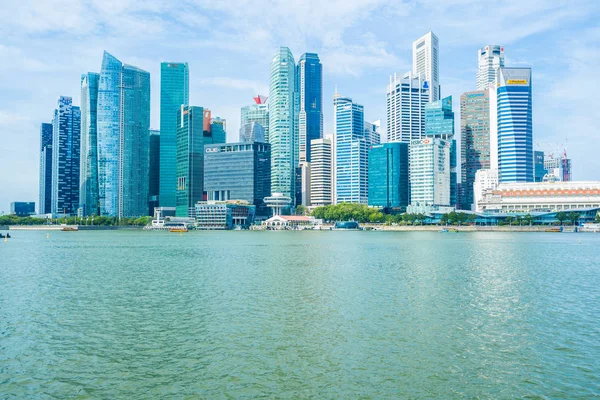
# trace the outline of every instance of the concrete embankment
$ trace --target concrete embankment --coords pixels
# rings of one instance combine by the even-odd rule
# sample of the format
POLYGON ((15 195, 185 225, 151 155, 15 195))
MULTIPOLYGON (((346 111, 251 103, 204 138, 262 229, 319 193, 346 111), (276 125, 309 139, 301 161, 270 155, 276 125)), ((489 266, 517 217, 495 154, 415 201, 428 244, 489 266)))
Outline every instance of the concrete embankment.
POLYGON ((66 226, 62 225, 34 225, 30 226, 18 225, 14 225, 6 228, 12 230, 33 231, 37 231, 41 230, 46 231, 60 231, 67 227, 82 231, 109 230, 140 230, 144 227, 136 226, 95 226, 87 225, 89 226, 81 225, 83 226, 71 225, 66 226))
MULTIPOLYGON (((447 229, 456 230, 460 232, 543 232, 552 227, 548 226, 436 226, 428 225, 406 226, 389 226, 374 224, 361 224, 361 227, 366 228, 370 228, 378 230, 393 231, 439 231, 443 229, 447 229)), ((563 232, 574 231, 573 227, 563 227, 563 232)))

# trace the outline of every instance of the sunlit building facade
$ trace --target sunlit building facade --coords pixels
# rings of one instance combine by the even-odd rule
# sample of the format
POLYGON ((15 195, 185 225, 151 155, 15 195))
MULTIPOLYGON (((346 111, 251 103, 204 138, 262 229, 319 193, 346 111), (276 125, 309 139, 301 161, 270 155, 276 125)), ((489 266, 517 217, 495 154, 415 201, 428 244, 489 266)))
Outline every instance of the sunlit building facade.
POLYGON ((80 205, 83 215, 99 215, 98 159, 97 130, 97 120, 98 88, 100 75, 97 73, 89 72, 81 76, 81 143, 80 166, 80 205))

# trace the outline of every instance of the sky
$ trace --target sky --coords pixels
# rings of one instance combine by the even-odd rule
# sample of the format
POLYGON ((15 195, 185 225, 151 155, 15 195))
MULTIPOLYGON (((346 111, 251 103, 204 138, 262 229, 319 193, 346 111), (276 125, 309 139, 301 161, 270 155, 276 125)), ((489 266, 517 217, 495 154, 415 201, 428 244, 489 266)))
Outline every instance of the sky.
POLYGON ((460 94, 476 89, 477 49, 489 44, 504 45, 506 66, 528 66, 533 70, 533 122, 534 148, 557 154, 566 147, 576 180, 600 180, 600 113, 598 108, 600 48, 600 0, 505 0, 501 1, 457 0, 381 0, 272 1, 134 0, 5 0, 0 11, 0 212, 8 213, 11 201, 38 201, 39 149, 40 123, 50 121, 59 95, 71 96, 75 105, 80 105, 80 75, 89 71, 99 72, 103 51, 107 51, 126 63, 151 72, 151 127, 159 129, 160 63, 164 61, 188 62, 190 71, 190 104, 210 108, 213 115, 227 119, 228 141, 237 141, 241 107, 252 103, 255 94, 268 95, 269 63, 279 46, 289 46, 297 61, 304 52, 318 52, 324 69, 324 133, 332 134, 334 90, 365 106, 365 120, 382 120, 382 137, 385 133, 386 86, 392 73, 401 74, 411 69, 413 41, 431 30, 438 36, 440 45, 440 80, 443 97, 452 95, 458 134, 460 117, 460 94))

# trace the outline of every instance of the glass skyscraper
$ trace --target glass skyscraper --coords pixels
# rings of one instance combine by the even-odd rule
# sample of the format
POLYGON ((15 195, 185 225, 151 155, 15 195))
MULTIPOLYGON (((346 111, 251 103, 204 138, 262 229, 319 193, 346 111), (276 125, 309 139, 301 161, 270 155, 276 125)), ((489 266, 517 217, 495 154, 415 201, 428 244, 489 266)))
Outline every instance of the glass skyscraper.
POLYGON ((495 83, 496 74, 499 69, 504 67, 504 47, 499 45, 488 45, 478 50, 478 61, 477 84, 477 89, 478 91, 487 89, 491 83, 495 83))
POLYGON ((80 205, 82 209, 83 215, 99 215, 98 163, 97 144, 97 120, 98 88, 100 75, 97 73, 89 72, 81 76, 81 143, 80 166, 80 205))
POLYGON ((336 93, 334 97, 335 164, 335 204, 346 202, 368 204, 368 149, 370 145, 365 137, 364 112, 363 106, 353 102, 351 98, 343 97, 336 93))
POLYGON ((127 217, 147 215, 148 210, 149 158, 150 90, 150 74, 136 67, 124 64, 105 50, 103 58, 98 91, 97 130, 98 153, 99 197, 101 215, 127 217))
POLYGON ((388 142, 396 141, 409 142, 414 139, 419 139, 425 137, 425 105, 430 101, 431 97, 429 82, 424 80, 422 76, 416 76, 409 72, 404 75, 402 79, 398 79, 396 75, 390 76, 390 80, 387 88, 387 138, 388 142))
POLYGON ((204 132, 204 110, 202 107, 190 106, 181 106, 177 114, 177 146, 176 151, 177 161, 176 168, 177 188, 176 197, 177 201, 176 206, 176 216, 181 217, 195 217, 195 204, 203 199, 204 161, 204 145, 211 142, 210 132, 204 132))
POLYGON ((210 123, 210 136, 211 140, 204 143, 207 144, 227 143, 226 136, 226 120, 219 117, 211 118, 210 123))
POLYGON ((53 124, 52 151, 52 204, 51 209, 53 214, 71 215, 76 214, 79 206, 80 154, 80 140, 81 118, 80 108, 72 105, 72 97, 61 96, 58 101, 57 108, 54 112, 53 124))
POLYGON ((298 162, 297 106, 298 102, 295 90, 295 85, 296 68, 293 56, 289 48, 281 47, 272 59, 270 69, 269 120, 269 127, 268 140, 271 147, 271 190, 275 193, 281 193, 285 196, 295 198, 295 173, 298 162))
POLYGON ((52 212, 52 151, 53 129, 52 123, 42 123, 40 127, 40 159, 39 182, 39 214, 47 214, 52 212))
POLYGON ((531 68, 502 68, 498 70, 497 105, 498 166, 500 183, 523 182, 534 182, 534 164, 532 122, 532 101, 531 68))
POLYGON ((544 164, 545 159, 545 155, 543 151, 534 151, 534 182, 543 182, 544 176, 546 175, 547 171, 544 164))
POLYGON ((240 135, 239 133, 240 141, 252 141, 254 140, 264 142, 264 141, 268 142, 269 136, 269 114, 267 100, 269 98, 259 95, 254 98, 255 103, 241 108, 240 135), (258 124, 262 127, 264 132, 263 135, 263 139, 253 138, 253 140, 249 140, 251 136, 258 128, 253 125, 258 124))
POLYGON ((410 186, 411 206, 451 206, 450 172, 451 158, 450 152, 452 146, 450 141, 432 137, 428 138, 413 140, 410 144, 409 152, 410 186))
POLYGON ((323 91, 323 78, 322 65, 317 54, 313 53, 304 53, 299 60, 297 70, 296 84, 298 88, 299 102, 298 126, 299 134, 299 162, 311 162, 310 146, 311 140, 323 138, 323 114, 322 109, 323 91))
POLYGON ((402 142, 388 142, 390 143, 376 144, 371 146, 368 158, 368 172, 369 176, 368 189, 368 202, 369 206, 405 209, 409 203, 409 156, 408 143, 402 142))
POLYGON ((149 132, 150 139, 149 150, 149 215, 154 215, 154 208, 159 207, 159 203, 158 199, 160 183, 159 176, 160 178, 160 131, 151 129, 149 132))
POLYGON ((160 206, 167 207, 176 207, 176 195, 177 185, 176 170, 177 159, 176 161, 177 124, 176 117, 181 105, 189 105, 189 69, 187 63, 165 62, 161 62, 160 121, 160 176, 159 200, 160 206))

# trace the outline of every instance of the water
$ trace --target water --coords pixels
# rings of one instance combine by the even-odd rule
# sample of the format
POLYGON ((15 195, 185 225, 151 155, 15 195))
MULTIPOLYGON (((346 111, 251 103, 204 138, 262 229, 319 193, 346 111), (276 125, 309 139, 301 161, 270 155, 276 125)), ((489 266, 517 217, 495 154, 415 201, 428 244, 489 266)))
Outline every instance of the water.
POLYGON ((541 233, 336 232, 191 232, 182 236, 163 232, 53 232, 48 239, 45 232, 14 232, 8 243, 0 242, 0 398, 331 398, 600 398, 600 235, 541 233))

